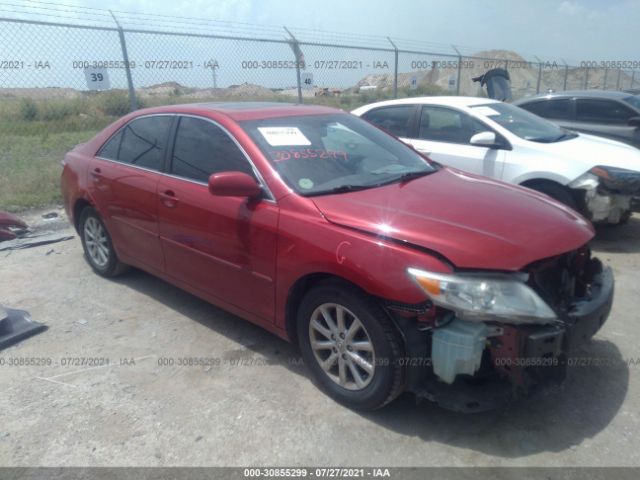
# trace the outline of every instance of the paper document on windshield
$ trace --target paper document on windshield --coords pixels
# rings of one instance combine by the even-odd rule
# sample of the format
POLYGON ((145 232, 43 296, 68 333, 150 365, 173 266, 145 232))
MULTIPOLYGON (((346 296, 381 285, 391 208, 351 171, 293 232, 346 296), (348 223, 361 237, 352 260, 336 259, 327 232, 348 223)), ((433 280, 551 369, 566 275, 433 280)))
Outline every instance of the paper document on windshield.
POLYGON ((258 127, 258 129, 267 142, 272 146, 310 146, 311 143, 300 130, 298 127, 258 127))

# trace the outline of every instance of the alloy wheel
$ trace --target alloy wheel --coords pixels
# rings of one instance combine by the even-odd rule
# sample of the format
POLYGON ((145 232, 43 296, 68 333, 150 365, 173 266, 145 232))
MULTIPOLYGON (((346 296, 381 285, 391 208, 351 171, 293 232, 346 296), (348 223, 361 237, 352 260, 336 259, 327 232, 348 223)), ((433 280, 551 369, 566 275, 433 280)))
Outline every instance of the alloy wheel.
POLYGON ((94 217, 88 217, 84 224, 84 238, 87 252, 92 262, 99 268, 104 268, 108 264, 110 256, 110 251, 106 231, 103 225, 94 217))
POLYGON ((326 375, 333 381, 345 389, 354 391, 361 390, 367 387, 373 378, 375 370, 375 353, 373 343, 368 333, 356 315, 342 305, 331 303, 326 303, 317 307, 312 314, 309 324, 309 335, 311 347, 316 360, 326 375))

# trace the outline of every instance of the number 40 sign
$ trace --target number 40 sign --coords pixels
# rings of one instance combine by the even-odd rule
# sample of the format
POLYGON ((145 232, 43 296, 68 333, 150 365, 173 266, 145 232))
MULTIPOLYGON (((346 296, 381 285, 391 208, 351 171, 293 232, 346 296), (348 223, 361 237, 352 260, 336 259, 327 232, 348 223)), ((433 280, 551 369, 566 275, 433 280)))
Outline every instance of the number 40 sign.
POLYGON ((88 67, 84 69, 85 77, 88 89, 91 90, 106 90, 110 89, 110 85, 109 81, 108 72, 106 68, 100 68, 88 67))

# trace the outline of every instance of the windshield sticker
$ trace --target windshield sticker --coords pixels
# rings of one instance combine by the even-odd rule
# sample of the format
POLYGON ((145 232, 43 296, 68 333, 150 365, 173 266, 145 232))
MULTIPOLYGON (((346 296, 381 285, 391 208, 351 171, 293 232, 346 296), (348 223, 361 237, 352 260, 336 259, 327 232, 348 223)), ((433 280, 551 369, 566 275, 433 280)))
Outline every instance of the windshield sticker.
POLYGON ((277 162, 287 161, 293 159, 313 159, 317 158, 322 159, 333 159, 348 160, 348 153, 341 151, 334 151, 330 150, 308 148, 308 149, 275 150, 269 152, 273 160, 277 162))
POLYGON ((298 182, 298 184, 301 188, 306 190, 310 189, 314 187, 314 184, 312 180, 307 178, 301 178, 298 182))
POLYGON ((500 112, 497 111, 487 106, 481 106, 479 107, 475 107, 474 110, 477 113, 481 115, 487 116, 491 116, 500 115, 500 112))
POLYGON ((300 130, 298 127, 258 127, 258 129, 267 142, 272 146, 306 146, 311 145, 311 143, 300 130))

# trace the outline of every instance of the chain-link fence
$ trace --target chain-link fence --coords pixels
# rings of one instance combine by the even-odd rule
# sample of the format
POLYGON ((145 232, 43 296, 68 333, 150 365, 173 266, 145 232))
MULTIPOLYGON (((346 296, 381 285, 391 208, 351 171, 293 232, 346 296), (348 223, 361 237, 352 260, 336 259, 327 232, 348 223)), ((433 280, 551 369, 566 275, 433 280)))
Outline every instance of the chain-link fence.
POLYGON ((258 35, 249 27, 211 33, 202 24, 175 19, 121 26, 120 18, 105 10, 90 15, 100 16, 100 24, 63 23, 27 18, 0 18, 0 41, 3 53, 0 58, 0 209, 13 209, 52 202, 58 198, 59 161, 67 150, 90 137, 106 125, 133 109, 164 104, 216 101, 270 101, 318 103, 350 110, 360 105, 383 99, 436 94, 484 96, 481 86, 472 79, 493 68, 503 68, 509 71, 514 98, 547 91, 592 88, 622 90, 640 88, 640 76, 625 63, 606 65, 585 61, 579 66, 570 66, 561 61, 529 61, 512 52, 492 51, 470 55, 452 48, 447 52, 431 52, 414 41, 369 36, 355 41, 347 34, 272 29, 265 35, 258 35))

